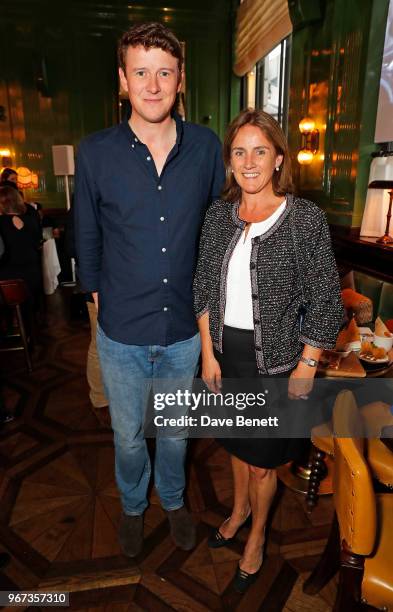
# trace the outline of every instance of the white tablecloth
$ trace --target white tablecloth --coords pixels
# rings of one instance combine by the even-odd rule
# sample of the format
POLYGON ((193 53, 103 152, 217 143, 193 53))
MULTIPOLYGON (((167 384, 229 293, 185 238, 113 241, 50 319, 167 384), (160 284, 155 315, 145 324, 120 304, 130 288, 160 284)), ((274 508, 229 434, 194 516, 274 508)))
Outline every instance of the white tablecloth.
POLYGON ((46 240, 43 244, 43 254, 42 259, 44 292, 47 296, 53 294, 59 284, 57 277, 61 270, 56 247, 55 240, 53 238, 46 240))

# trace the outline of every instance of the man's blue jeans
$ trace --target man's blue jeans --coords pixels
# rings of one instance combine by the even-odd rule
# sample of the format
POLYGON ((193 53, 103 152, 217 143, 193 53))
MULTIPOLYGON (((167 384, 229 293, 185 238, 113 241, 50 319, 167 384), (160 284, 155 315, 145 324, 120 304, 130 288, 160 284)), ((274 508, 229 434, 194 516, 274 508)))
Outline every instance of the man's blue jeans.
MULTIPOLYGON (((150 461, 143 430, 144 420, 150 389, 158 390, 161 380, 166 380, 166 390, 168 390, 168 379, 174 379, 174 386, 180 380, 191 389, 200 353, 200 338, 198 334, 191 338, 165 347, 157 345, 148 346, 128 345, 111 340, 97 325, 97 344, 105 389, 109 402, 112 425, 114 433, 116 478, 121 497, 124 513, 128 515, 141 515, 147 507, 147 490, 151 473, 150 461)), ((157 437, 154 476, 156 489, 159 495, 163 508, 168 511, 177 509, 183 506, 183 493, 185 485, 184 465, 187 443, 185 431, 185 438, 157 437)))

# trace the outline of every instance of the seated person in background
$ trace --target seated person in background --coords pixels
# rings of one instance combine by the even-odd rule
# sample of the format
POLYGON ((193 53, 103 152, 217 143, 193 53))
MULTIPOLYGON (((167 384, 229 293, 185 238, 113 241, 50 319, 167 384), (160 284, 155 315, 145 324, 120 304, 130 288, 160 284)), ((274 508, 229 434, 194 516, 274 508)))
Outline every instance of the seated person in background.
POLYGON ((0 260, 0 279, 23 279, 29 289, 33 302, 37 305, 42 289, 42 276, 40 250, 41 238, 41 231, 35 218, 26 212, 26 206, 17 190, 8 186, 4 187, 0 186, 0 235, 4 245, 4 253, 0 260))
POLYGON ((7 167, 2 170, 0 181, 1 183, 8 182, 6 183, 11 182, 17 187, 17 173, 14 169, 7 167))
POLYGON ((41 227, 42 223, 42 207, 40 203, 34 202, 29 202, 24 200, 24 195, 22 191, 18 190, 17 179, 17 175, 16 171, 11 168, 5 168, 1 175, 0 183, 0 187, 10 187, 18 191, 20 195, 26 206, 26 214, 30 214, 34 219, 39 228, 41 227))

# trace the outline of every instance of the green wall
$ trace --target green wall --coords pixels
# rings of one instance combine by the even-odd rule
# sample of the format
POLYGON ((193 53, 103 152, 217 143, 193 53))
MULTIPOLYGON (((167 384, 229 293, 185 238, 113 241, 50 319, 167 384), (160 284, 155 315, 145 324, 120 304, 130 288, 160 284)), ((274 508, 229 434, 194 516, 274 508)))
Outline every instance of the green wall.
MULTIPOLYGON (((389 0, 359 0, 352 2, 345 0, 326 0, 324 17, 321 21, 294 30, 292 48, 292 66, 290 87, 289 140, 294 159, 293 164, 296 184, 300 193, 318 202, 327 211, 329 220, 332 224, 350 227, 360 227, 366 195, 371 153, 380 147, 373 144, 381 65, 389 0), (324 158, 319 157, 309 166, 299 166, 295 158, 301 142, 298 122, 307 115, 315 119, 321 135, 320 152, 324 154, 324 158)), ((297 0, 297 4, 305 6, 308 0, 297 0)))
POLYGON ((52 167, 51 144, 73 144, 76 148, 83 135, 113 125, 118 119, 116 43, 120 34, 135 22, 149 20, 164 21, 186 44, 186 87, 187 120, 208 125, 222 137, 229 119, 236 108, 238 82, 231 75, 232 34, 234 13, 231 0, 139 0, 138 5, 121 0, 109 0, 105 3, 88 0, 70 0, 64 3, 53 0, 15 0, 4 4, 1 10, 0 37, 0 103, 5 109, 5 120, 0 120, 0 148, 8 147, 13 152, 13 166, 27 166, 39 175, 40 187, 38 191, 26 193, 47 207, 61 207, 65 205, 63 179, 54 177, 52 167), (44 57, 47 71, 49 98, 41 94, 36 87, 44 57))
MULTIPOLYGON (((129 4, 124 0, 109 0, 105 3, 88 0, 71 0, 67 3, 53 0, 13 0, 1 8, 0 39, 0 105, 5 106, 5 120, 0 120, 0 148, 11 147, 14 166, 26 165, 39 174, 40 189, 30 195, 48 207, 65 206, 64 182, 52 174, 51 144, 72 144, 76 147, 84 135, 117 123, 118 118, 116 42, 122 31, 134 22, 153 19, 166 22, 186 44, 187 118, 191 121, 209 125, 222 137, 228 122, 239 111, 240 81, 232 74, 233 37, 237 0, 139 0, 139 4, 129 4), (36 87, 43 57, 47 66, 49 97, 43 96, 36 87)), ((290 90, 289 141, 294 159, 295 182, 300 193, 316 201, 327 210, 330 223, 350 227, 360 226, 365 199, 371 152, 377 150, 373 140, 388 0, 326 0, 324 19, 293 31, 290 90), (321 156, 308 167, 300 167, 295 158, 300 146, 299 119, 310 114, 317 122, 321 132, 321 156)), ((300 10, 308 4, 314 9, 316 0, 295 0, 300 10)))

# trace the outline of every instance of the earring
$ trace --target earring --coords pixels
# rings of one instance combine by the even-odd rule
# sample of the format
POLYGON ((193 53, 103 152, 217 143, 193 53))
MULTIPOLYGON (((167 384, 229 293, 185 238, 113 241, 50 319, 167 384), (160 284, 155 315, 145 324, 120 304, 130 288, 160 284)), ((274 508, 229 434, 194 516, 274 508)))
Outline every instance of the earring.
POLYGON ((277 172, 280 170, 280 166, 276 166, 275 168, 275 172, 276 170, 277 172))

